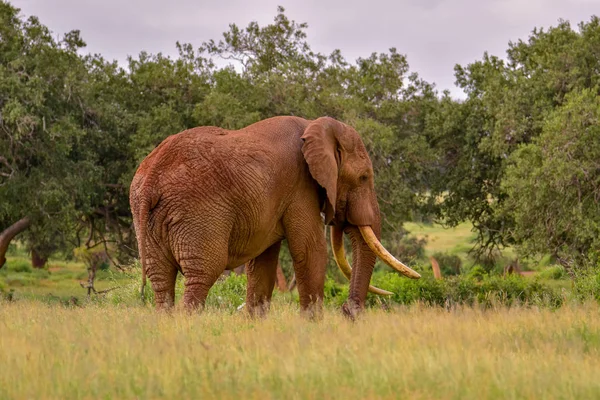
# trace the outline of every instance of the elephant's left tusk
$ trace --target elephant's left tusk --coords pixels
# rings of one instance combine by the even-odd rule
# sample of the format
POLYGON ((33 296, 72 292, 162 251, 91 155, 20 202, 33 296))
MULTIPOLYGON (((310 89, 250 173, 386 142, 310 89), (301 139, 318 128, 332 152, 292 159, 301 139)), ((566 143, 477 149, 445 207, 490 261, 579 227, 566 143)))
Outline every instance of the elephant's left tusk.
MULTIPOLYGON (((338 267, 346 277, 349 280, 351 280, 352 269, 347 260, 345 256, 345 253, 343 245, 343 233, 341 229, 332 226, 330 230, 330 236, 332 248, 334 254, 334 258, 338 267)), ((369 284, 369 292, 381 295, 393 295, 393 293, 373 286, 369 284)))

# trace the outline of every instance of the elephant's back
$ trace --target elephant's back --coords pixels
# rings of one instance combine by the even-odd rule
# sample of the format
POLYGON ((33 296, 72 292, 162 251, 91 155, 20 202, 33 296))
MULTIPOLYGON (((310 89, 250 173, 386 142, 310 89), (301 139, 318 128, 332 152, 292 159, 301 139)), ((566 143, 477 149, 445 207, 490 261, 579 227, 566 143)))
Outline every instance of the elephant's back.
POLYGON ((301 151, 302 144, 301 135, 309 121, 296 117, 275 117, 261 121, 239 130, 226 130, 218 127, 206 126, 189 129, 167 138, 151 152, 141 164, 132 183, 132 191, 136 187, 150 187, 161 196, 200 197, 214 202, 229 201, 226 197, 236 197, 244 199, 248 202, 259 201, 277 196, 283 186, 292 186, 301 174, 305 163, 301 151))

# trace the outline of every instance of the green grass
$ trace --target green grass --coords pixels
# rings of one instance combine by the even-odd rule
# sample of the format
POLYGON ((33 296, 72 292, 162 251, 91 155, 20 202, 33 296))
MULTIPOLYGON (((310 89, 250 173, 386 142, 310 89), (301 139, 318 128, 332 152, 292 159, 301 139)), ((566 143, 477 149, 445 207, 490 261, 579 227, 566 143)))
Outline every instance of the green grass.
MULTIPOLYGON (((82 299, 87 295, 87 291, 80 286, 79 282, 87 282, 87 270, 83 263, 57 260, 50 260, 44 269, 36 269, 32 267, 29 259, 20 255, 7 257, 7 263, 0 271, 0 287, 6 291, 12 290, 14 296, 20 298, 53 300, 64 300, 74 297, 82 299)), ((124 282, 127 278, 124 274, 110 271, 98 271, 95 286, 96 290, 104 290, 124 282)))
POLYGON ((437 224, 421 224, 410 222, 404 224, 404 226, 411 234, 420 238, 427 237, 427 243, 425 247, 428 256, 436 252, 447 252, 451 254, 464 255, 472 248, 476 234, 471 231, 472 225, 467 222, 461 224, 453 228, 445 228, 437 224))
MULTIPOLYGON (((339 306, 347 297, 348 284, 327 280, 325 316, 321 322, 310 322, 300 316, 297 293, 276 293, 270 315, 264 319, 253 320, 237 310, 245 298, 245 277, 232 276, 212 287, 203 315, 184 314, 180 301, 171 315, 156 313, 149 302, 143 305, 139 299, 140 271, 134 268, 130 274, 99 271, 96 286, 98 290, 118 286, 117 290, 89 299, 78 283, 87 279, 86 267, 81 263, 51 260, 45 270, 32 269, 26 254, 13 253, 0 273, 0 291, 13 293, 0 296, 0 352, 1 356, 0 398, 88 399, 105 398, 227 398, 269 399, 340 398, 481 399, 600 398, 600 309, 599 302, 582 303, 592 291, 599 300, 600 278, 591 276, 578 291, 559 268, 546 264, 538 276, 504 278, 497 276, 433 280, 428 265, 421 281, 411 281, 392 273, 376 272, 373 283, 396 293, 390 300, 369 295, 370 307, 355 324, 342 318, 339 306), (456 299, 474 297, 469 308, 458 302, 445 308, 445 299, 451 295, 456 299), (543 295, 552 293, 540 285, 548 285, 561 300, 544 301, 543 295), (529 294, 526 301, 516 301, 527 292, 540 293, 540 299, 529 294), (79 299, 75 306, 66 301, 72 297, 79 299), (479 288, 488 287, 496 292, 484 293, 479 288)), ((413 234, 429 234, 428 253, 444 251, 464 257, 473 236, 468 225, 464 224, 450 231, 437 226, 409 226, 413 234)), ((176 293, 179 301, 183 288, 179 279, 176 293)))
POLYGON ((186 314, 178 310, 171 315, 158 314, 148 307, 123 307, 91 305, 71 308, 46 305, 38 302, 24 301, 0 304, 0 348, 3 372, 0 376, 0 398, 36 398, 53 399, 84 398, 186 398, 303 399, 307 398, 348 399, 380 398, 441 399, 481 399, 600 398, 600 309, 597 304, 573 305, 554 311, 532 308, 501 308, 484 311, 474 308, 459 308, 449 312, 417 305, 391 311, 369 310, 356 324, 345 320, 337 310, 328 309, 322 322, 314 323, 300 317, 295 304, 276 302, 269 316, 262 320, 251 320, 242 313, 227 314, 211 307, 201 316, 186 314))
MULTIPOLYGON (((452 228, 445 228, 438 224, 425 224, 410 222, 404 224, 404 226, 411 234, 419 238, 427 237, 427 243, 425 246, 425 252, 428 257, 437 252, 441 252, 459 256, 463 262, 463 266, 471 267, 474 262, 468 253, 474 246, 476 237, 476 233, 472 231, 472 224, 469 222, 462 223, 452 228)), ((503 248, 497 261, 501 268, 516 258, 516 254, 512 248, 503 248)), ((544 267, 548 260, 544 259, 540 262, 534 261, 536 267, 544 267)), ((527 262, 528 266, 532 262, 527 262)))

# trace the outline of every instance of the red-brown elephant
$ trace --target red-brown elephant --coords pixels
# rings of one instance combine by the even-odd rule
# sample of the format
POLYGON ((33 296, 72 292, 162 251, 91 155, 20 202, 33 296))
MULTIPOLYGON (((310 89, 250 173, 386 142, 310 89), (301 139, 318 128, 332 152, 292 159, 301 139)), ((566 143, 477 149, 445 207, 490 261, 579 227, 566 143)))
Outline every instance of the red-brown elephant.
MULTIPOLYGON (((395 259, 379 244, 380 214, 375 192, 372 164, 362 140, 353 128, 327 116, 311 121, 296 117, 273 117, 234 131, 213 127, 198 127, 167 137, 140 165, 131 184, 130 197, 143 271, 151 281, 158 309, 173 307, 175 282, 178 271, 185 276, 184 305, 191 310, 204 305, 209 290, 223 271, 253 260, 248 266, 247 307, 251 313, 262 313, 268 309, 276 277, 276 270, 281 241, 287 239, 294 266, 301 307, 312 315, 321 311, 326 271, 327 253, 322 214, 331 226, 332 243, 338 264, 351 280, 349 297, 343 307, 344 313, 353 318, 363 308, 376 256, 407 276, 418 279, 420 275, 395 259), (353 252, 353 266, 351 270, 343 255, 342 232, 350 236, 353 252)), ((374 292, 385 292, 371 287, 374 292)))

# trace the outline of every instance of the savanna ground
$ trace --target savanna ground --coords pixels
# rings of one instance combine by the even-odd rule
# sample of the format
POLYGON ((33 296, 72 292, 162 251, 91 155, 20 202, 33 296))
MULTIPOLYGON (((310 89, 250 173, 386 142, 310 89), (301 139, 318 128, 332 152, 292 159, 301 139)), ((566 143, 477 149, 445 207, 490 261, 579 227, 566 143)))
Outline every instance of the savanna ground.
MULTIPOLYGON (((300 315, 296 295, 276 293, 271 312, 266 319, 252 320, 236 309, 244 300, 243 278, 232 277, 213 288, 204 314, 188 316, 179 309, 169 316, 155 313, 150 303, 143 305, 138 298, 139 275, 100 271, 96 289, 118 288, 88 301, 79 283, 88 277, 82 263, 51 260, 46 270, 32 270, 25 254, 14 248, 7 266, 0 271, 0 284, 5 294, 0 302, 0 398, 16 398, 363 398, 460 399, 470 398, 547 399, 600 398, 600 306, 594 301, 576 301, 566 277, 551 278, 544 271, 553 267, 539 266, 539 276, 518 278, 515 282, 538 282, 523 291, 545 284, 555 288, 561 306, 550 306, 546 303, 504 302, 508 289, 498 299, 470 305, 449 304, 445 307, 430 307, 419 301, 406 305, 373 301, 360 320, 352 324, 340 315, 339 306, 344 294, 327 301, 323 321, 310 323, 300 315)), ((472 237, 468 224, 449 231, 433 226, 412 224, 407 227, 414 235, 428 235, 427 256, 441 250, 467 259, 466 251, 472 237)), ((427 287, 418 287, 422 296, 427 287)))

